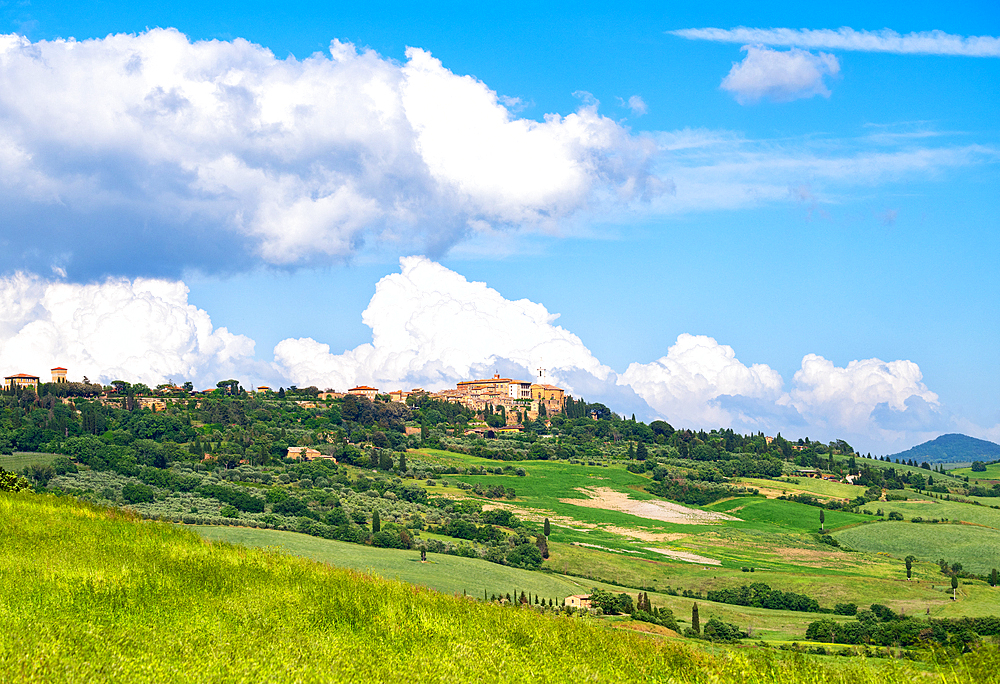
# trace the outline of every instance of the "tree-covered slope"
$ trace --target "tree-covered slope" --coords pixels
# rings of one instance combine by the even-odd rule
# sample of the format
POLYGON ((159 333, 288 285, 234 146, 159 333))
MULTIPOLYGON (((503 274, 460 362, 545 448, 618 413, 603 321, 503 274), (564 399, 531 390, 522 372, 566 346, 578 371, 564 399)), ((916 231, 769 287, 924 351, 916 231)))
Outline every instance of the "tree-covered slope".
POLYGON ((916 446, 906 451, 891 456, 890 458, 905 460, 912 459, 918 463, 926 461, 930 463, 967 463, 979 460, 985 462, 1000 459, 1000 445, 992 442, 971 437, 963 434, 952 433, 943 435, 935 439, 916 446))

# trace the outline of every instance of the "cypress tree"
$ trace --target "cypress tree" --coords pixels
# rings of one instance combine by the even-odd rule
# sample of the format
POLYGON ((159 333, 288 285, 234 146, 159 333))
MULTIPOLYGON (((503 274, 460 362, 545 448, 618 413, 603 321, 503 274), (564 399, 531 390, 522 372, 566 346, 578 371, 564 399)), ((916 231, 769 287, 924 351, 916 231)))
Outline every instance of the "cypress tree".
POLYGON ((820 509, 820 515, 821 531, 824 531, 825 519, 825 511, 822 509, 820 509))
POLYGON ((546 538, 550 535, 550 520, 546 517, 543 524, 543 533, 546 538))
POLYGON ((699 613, 697 603, 694 603, 692 608, 691 623, 691 628, 695 633, 700 634, 700 628, 699 613))
POLYGON ((406 461, 405 452, 400 452, 399 458, 398 469, 401 474, 407 472, 407 466, 406 461))
POLYGON ((647 458, 648 452, 647 448, 644 442, 639 441, 636 453, 636 459, 642 461, 643 461, 647 458))
POLYGON ((372 532, 376 533, 380 531, 380 518, 378 510, 373 510, 372 515, 372 532))
POLYGON ((519 601, 522 605, 523 604, 527 603, 527 598, 524 591, 522 591, 521 594, 519 601))

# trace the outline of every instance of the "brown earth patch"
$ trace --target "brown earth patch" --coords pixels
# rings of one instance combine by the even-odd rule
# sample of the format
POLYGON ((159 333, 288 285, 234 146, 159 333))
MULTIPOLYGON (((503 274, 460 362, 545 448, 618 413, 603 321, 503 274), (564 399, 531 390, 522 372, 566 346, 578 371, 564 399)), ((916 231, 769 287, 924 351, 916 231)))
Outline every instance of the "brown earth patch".
POLYGON ((666 556, 674 560, 678 560, 691 563, 713 565, 721 566, 721 561, 709 558, 692 553, 670 549, 646 547, 647 550, 666 556))
POLYGON ((601 528, 610 533, 622 536, 626 536, 649 542, 663 542, 676 541, 691 536, 686 533, 656 533, 647 531, 641 528, 626 528, 615 526, 605 526, 601 528))
POLYGON ((590 489, 584 488, 576 489, 586 495, 588 499, 560 499, 560 502, 580 506, 617 511, 644 518, 679 524, 709 524, 726 521, 735 521, 740 519, 722 513, 695 509, 669 502, 657 500, 637 500, 624 493, 604 487, 590 489))

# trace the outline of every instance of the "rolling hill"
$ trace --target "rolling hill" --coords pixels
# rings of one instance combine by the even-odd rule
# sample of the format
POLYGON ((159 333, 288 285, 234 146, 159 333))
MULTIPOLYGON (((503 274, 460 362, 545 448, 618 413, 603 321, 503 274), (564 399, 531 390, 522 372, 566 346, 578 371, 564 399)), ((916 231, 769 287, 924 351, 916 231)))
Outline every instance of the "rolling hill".
POLYGON ((975 438, 962 434, 951 433, 943 435, 935 439, 916 446, 908 450, 893 455, 889 458, 904 460, 912 459, 920 463, 926 461, 933 464, 938 463, 967 463, 978 460, 986 462, 1000 459, 1000 445, 992 442, 975 438))

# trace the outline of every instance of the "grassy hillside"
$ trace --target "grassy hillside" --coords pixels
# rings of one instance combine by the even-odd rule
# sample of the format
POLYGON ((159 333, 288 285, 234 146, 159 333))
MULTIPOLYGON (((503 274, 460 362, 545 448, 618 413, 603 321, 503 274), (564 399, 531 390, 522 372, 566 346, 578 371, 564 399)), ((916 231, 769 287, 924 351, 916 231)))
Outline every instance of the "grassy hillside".
MULTIPOLYGON (((974 525, 948 524, 915 524, 908 522, 885 522, 877 525, 856 527, 834 534, 841 543, 862 551, 889 553, 898 557, 912 555, 920 560, 935 561, 942 558, 950 563, 959 562, 967 570, 980 574, 987 574, 994 568, 1000 568, 1000 530, 974 525)), ((947 584, 948 578, 938 573, 937 581, 943 585, 947 584)))
MULTIPOLYGON (((204 542, 191 531, 167 524, 143 522, 119 512, 79 504, 66 497, 2 494, 0 502, 0 634, 0 680, 26 682, 453 681, 568 681, 911 682, 923 676, 907 664, 836 659, 817 659, 746 649, 698 652, 683 644, 609 630, 591 619, 554 618, 528 609, 484 604, 264 550, 204 542)), ((1000 660, 994 648, 962 662, 945 666, 933 681, 997 681, 1000 660)))
POLYGON ((344 568, 352 569, 431 588, 445 593, 464 594, 481 598, 485 589, 488 595, 524 591, 560 602, 568 595, 588 592, 595 583, 495 564, 483 560, 442 554, 430 554, 426 563, 420 562, 420 552, 381 548, 323 539, 297 533, 272 530, 232 527, 198 526, 193 528, 203 538, 254 547, 268 547, 344 568))
POLYGON ((992 442, 975 438, 962 434, 951 433, 943 435, 935 439, 916 446, 906 451, 892 455, 893 459, 912 459, 920 463, 926 461, 932 463, 967 463, 978 460, 985 461, 1000 459, 1000 445, 992 442))

